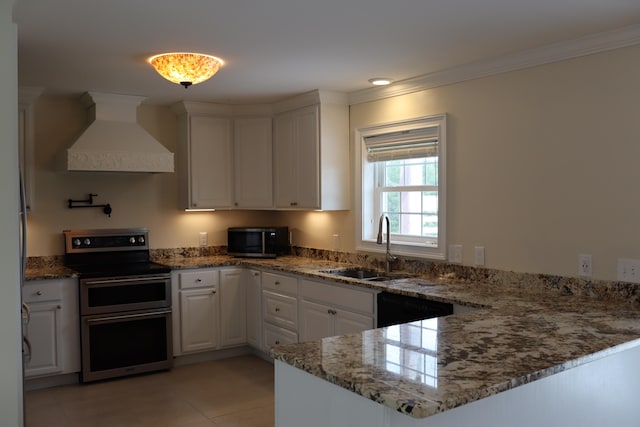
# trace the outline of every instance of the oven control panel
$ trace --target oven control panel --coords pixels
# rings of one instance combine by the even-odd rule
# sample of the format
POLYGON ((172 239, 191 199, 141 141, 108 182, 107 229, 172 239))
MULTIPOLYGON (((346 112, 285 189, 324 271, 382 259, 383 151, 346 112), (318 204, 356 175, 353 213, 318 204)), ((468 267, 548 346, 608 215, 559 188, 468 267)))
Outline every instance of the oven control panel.
POLYGON ((66 253, 80 252, 137 250, 142 249, 148 249, 148 231, 145 229, 115 229, 111 230, 64 230, 66 253))

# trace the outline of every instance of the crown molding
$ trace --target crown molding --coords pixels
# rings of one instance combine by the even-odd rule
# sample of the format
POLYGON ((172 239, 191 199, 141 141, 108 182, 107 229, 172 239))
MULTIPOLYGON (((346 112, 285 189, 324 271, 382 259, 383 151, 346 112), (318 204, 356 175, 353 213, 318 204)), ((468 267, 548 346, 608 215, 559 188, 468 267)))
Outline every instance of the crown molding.
POLYGON ((349 104, 353 105, 416 92, 436 87, 532 67, 629 46, 640 44, 640 24, 638 24, 582 37, 487 60, 468 64, 396 82, 388 86, 372 88, 349 93, 349 104))

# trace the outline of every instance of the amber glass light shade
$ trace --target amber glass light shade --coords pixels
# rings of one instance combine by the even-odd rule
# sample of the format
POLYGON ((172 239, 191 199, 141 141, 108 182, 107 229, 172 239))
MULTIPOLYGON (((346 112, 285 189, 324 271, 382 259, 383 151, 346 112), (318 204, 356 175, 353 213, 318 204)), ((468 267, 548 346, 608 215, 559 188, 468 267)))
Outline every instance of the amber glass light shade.
POLYGON ((148 61, 162 77, 172 82, 183 85, 186 88, 191 85, 200 83, 212 77, 220 68, 223 64, 222 60, 214 56, 196 53, 166 53, 153 56, 148 59, 148 61))

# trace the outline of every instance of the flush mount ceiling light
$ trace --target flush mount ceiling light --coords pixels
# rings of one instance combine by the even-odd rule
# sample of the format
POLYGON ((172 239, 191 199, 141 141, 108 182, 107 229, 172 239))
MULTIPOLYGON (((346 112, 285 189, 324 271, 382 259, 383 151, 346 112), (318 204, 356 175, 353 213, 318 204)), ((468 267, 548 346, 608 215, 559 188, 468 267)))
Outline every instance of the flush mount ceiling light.
POLYGON ((388 85, 392 83, 392 79, 384 77, 376 77, 368 80, 371 84, 379 86, 388 85))
POLYGON ((148 61, 162 77, 174 83, 182 85, 186 88, 194 84, 198 84, 212 77, 220 68, 225 63, 220 59, 210 55, 196 53, 176 52, 174 53, 165 53, 156 55, 149 58, 148 61))

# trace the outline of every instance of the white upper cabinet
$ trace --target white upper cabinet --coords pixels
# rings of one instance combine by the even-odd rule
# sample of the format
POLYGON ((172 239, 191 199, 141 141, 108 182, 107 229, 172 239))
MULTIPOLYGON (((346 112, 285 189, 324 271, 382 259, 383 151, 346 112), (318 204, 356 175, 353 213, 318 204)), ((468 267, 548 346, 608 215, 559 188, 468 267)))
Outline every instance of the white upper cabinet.
POLYGON ((234 171, 235 199, 234 204, 235 208, 256 209, 273 208, 272 161, 272 119, 268 117, 245 117, 234 119, 234 171))
POLYGON ((179 143, 178 156, 181 196, 180 207, 186 209, 230 209, 234 208, 255 209, 267 209, 273 207, 272 186, 272 130, 270 109, 219 105, 215 104, 191 102, 182 102, 172 108, 179 114, 178 125, 179 143))
POLYGON ((306 209, 345 210, 350 208, 349 140, 348 135, 348 106, 346 96, 342 94, 315 91, 282 102, 276 105, 277 114, 274 121, 274 190, 275 208, 280 209, 306 209))

